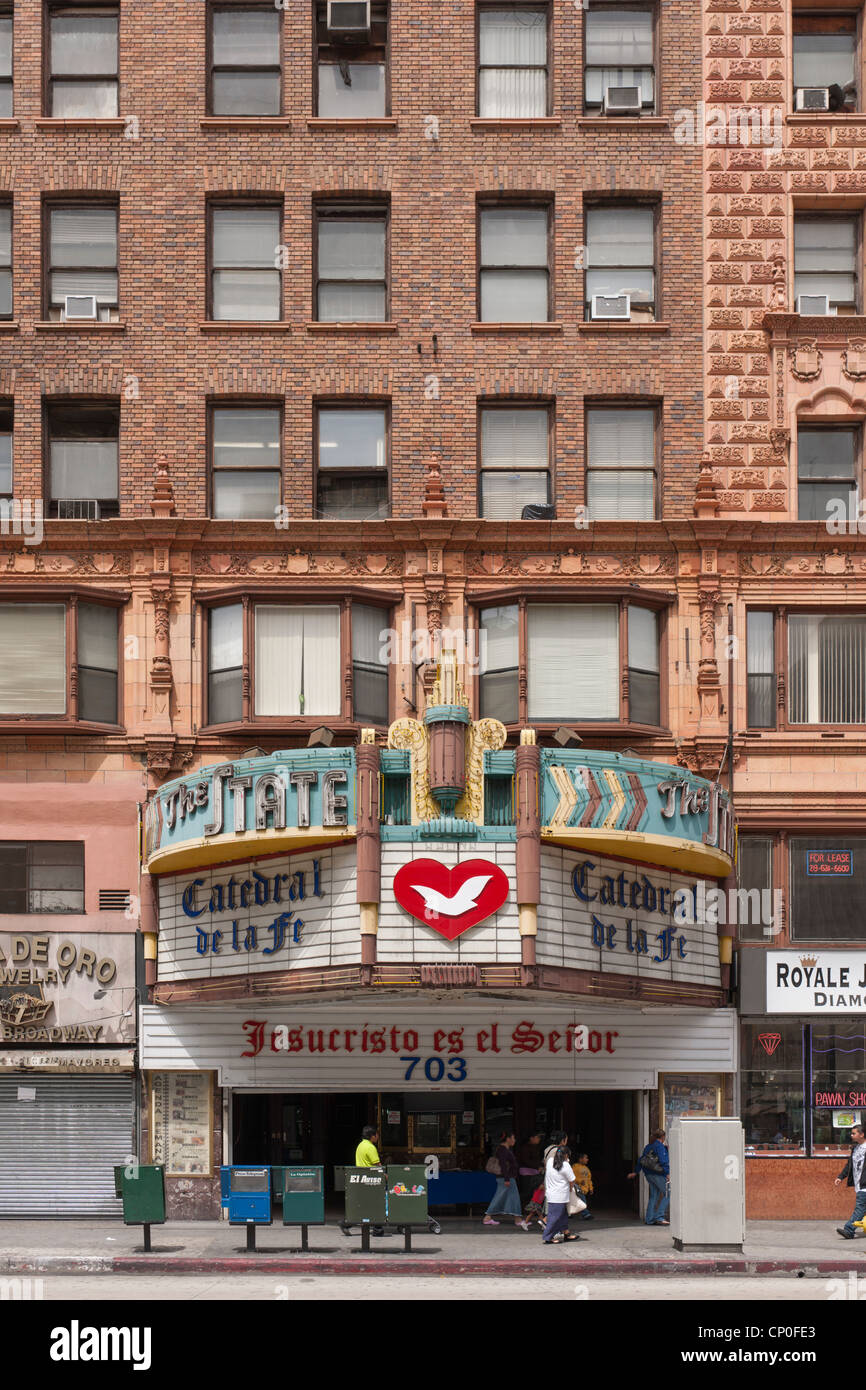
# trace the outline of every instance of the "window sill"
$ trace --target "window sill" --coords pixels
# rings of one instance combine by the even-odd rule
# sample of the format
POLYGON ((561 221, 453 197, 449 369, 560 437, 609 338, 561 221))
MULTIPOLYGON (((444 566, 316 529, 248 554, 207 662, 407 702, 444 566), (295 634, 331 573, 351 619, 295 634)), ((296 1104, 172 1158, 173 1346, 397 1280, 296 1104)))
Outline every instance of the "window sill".
POLYGON ((394 130, 398 128, 398 121, 396 117, 361 118, 357 117, 317 117, 306 120, 307 128, 311 130, 330 130, 337 129, 360 130, 394 130))
POLYGON ((199 324, 200 331, 204 333, 240 333, 244 334, 261 333, 286 333, 291 331, 291 326, 287 321, 281 320, 271 321, 209 320, 199 324))
POLYGON ((34 329, 38 332, 74 332, 121 333, 126 331, 126 321, 122 320, 107 322, 83 320, 76 320, 50 321, 38 321, 34 323, 34 329))
POLYGON ((866 124, 866 112, 790 112, 785 117, 785 123, 792 125, 819 125, 850 124, 855 125, 866 124))
POLYGON ((768 309, 764 315, 763 322, 764 331, 770 334, 777 331, 819 339, 826 338, 838 338, 844 336, 861 338, 866 336, 866 314, 814 315, 798 315, 795 310, 781 309, 768 309))
POLYGON ((663 334, 670 333, 671 324, 664 321, 639 322, 631 321, 627 322, 597 320, 580 322, 577 329, 581 332, 611 333, 636 332, 663 334))
POLYGON ((287 130, 291 129, 292 122, 290 118, 275 116, 269 117, 249 116, 245 117, 237 116, 212 116, 201 118, 199 123, 202 130, 253 130, 260 129, 265 130, 274 129, 287 130))
POLYGON ((522 118, 513 117, 493 118, 483 118, 477 117, 470 119, 470 128, 481 131, 503 129, 526 130, 533 130, 560 129, 562 123, 559 117, 544 117, 522 118))
POLYGON ((125 117, 103 118, 89 118, 85 117, 67 118, 45 118, 36 118, 35 127, 40 130, 62 132, 68 130, 87 129, 97 131, 102 130, 108 132, 125 130, 129 123, 129 118, 125 117))
POLYGON ((0 132, 5 131, 11 132, 20 129, 20 121, 15 118, 2 118, 0 121, 0 132))
POLYGON ((4 332, 9 333, 18 332, 20 328, 19 322, 12 320, 0 320, 0 333, 4 332))
POLYGON ((578 119, 577 123, 578 129, 602 130, 606 128, 623 129, 641 129, 664 130, 670 129, 667 118, 656 116, 624 117, 620 116, 586 116, 578 119))
POLYGON ((397 323, 392 321, 316 321, 307 323, 306 328, 307 333, 320 334, 335 333, 340 334, 359 334, 368 333, 382 335, 395 334, 399 331, 397 323))
POLYGON ((520 333, 561 333, 564 325, 560 322, 545 321, 533 322, 479 322, 470 323, 470 328, 473 335, 506 335, 520 333))
POLYGON ((40 717, 23 715, 17 719, 3 718, 0 722, 0 734, 59 735, 74 736, 78 735, 91 736, 95 733, 122 736, 125 732, 125 726, 117 724, 109 724, 83 720, 71 720, 60 717, 48 717, 44 719, 40 717))
POLYGON ((240 735, 271 733, 308 735, 324 723, 333 734, 356 738, 361 727, 376 727, 385 732, 385 726, 375 726, 366 721, 350 721, 332 716, 271 716, 232 721, 220 724, 205 724, 198 730, 199 736, 219 736, 234 737, 240 735))

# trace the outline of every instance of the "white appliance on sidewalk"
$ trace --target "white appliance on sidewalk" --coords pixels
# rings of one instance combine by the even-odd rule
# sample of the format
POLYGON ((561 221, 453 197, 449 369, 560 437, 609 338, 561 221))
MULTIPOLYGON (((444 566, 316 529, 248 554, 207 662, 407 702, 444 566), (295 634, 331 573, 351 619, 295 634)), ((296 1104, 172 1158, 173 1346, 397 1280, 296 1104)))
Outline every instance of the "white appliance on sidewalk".
POLYGON ((669 1139, 671 1194, 670 1219, 674 1245, 679 1251, 722 1248, 742 1250, 745 1234, 744 1130, 739 1118, 694 1116, 671 1121, 669 1139))

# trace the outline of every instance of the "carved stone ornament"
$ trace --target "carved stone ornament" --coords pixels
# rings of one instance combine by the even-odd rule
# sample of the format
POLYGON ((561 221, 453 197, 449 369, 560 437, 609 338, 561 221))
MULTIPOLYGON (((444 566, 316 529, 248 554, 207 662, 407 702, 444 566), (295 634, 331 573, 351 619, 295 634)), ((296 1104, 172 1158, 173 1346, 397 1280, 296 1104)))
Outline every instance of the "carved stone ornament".
POLYGON ((774 457, 786 458, 790 439, 790 429, 786 427, 772 427, 769 432, 769 438, 774 457))
POLYGON ((855 381, 866 380, 866 340, 853 340, 843 352, 842 357, 842 365, 843 374, 849 379, 855 381))
POLYGON ((791 364, 791 373, 798 381, 808 381, 816 379, 821 373, 823 358, 823 354, 817 345, 817 340, 809 340, 789 349, 789 357, 791 364))

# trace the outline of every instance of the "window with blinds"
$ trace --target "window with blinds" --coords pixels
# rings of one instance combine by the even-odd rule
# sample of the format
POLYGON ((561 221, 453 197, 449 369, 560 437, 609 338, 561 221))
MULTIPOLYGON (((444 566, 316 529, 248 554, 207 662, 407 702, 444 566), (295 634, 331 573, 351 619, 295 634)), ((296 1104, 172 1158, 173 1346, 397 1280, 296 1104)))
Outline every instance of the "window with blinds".
POLYGON ((316 315, 319 321, 342 322, 385 321, 387 316, 386 252, 387 209, 360 205, 353 208, 319 208, 317 212, 318 232, 316 315))
POLYGON ((281 496, 280 429, 281 414, 278 407, 238 407, 214 406, 211 413, 212 463, 212 515, 220 519, 274 519, 281 496))
POLYGON ((493 8, 481 6, 478 18, 479 65, 478 74, 478 116, 492 119, 545 117, 548 113, 548 14, 546 6, 501 6, 493 8))
POLYGON ((13 16, 10 10, 3 8, 0 12, 0 119, 9 119, 13 117, 13 16))
POLYGON ((48 317, 57 321, 63 316, 66 296, 95 296, 99 319, 115 318, 119 302, 118 277, 118 210, 115 206, 78 204, 50 207, 49 215, 48 317))
POLYGON ((480 443, 479 515, 492 519, 520 519, 523 506, 550 502, 549 435, 549 408, 526 406, 513 408, 485 407, 479 411, 480 443))
POLYGON ((655 517, 656 470, 655 465, 655 412, 653 408, 630 407, 590 407, 587 412, 587 477, 586 492, 589 514, 592 520, 647 520, 655 517))
POLYGON ((600 111, 607 87, 636 87, 640 90, 642 110, 651 112, 654 108, 654 11, 650 8, 593 6, 587 10, 585 32, 584 106, 587 111, 600 111))
POLYGON ((64 604, 16 604, 0 603, 0 716, 64 715, 67 709, 66 608, 64 604))
POLYGON ((8 204, 0 206, 0 318, 11 319, 13 314, 12 273, 12 206, 8 204))
POLYGON ((591 318, 593 296, 629 296, 631 318, 654 319, 656 310, 655 243, 655 208, 648 206, 618 206, 590 207, 586 213, 585 318, 591 318))
POLYGON ((851 428, 799 428, 797 437, 798 519, 827 522, 831 517, 857 518, 857 465, 859 450, 859 429, 851 428))
POLYGON ((255 609, 255 714, 261 716, 339 716, 341 712, 340 683, 340 611, 338 605, 312 605, 295 607, 259 604, 255 609))
POLYGON ((619 627, 618 608, 614 605, 561 604, 553 605, 529 604, 527 610, 528 717, 540 721, 619 720, 619 627))
POLYGON ((354 720, 375 725, 386 725, 388 721, 388 666, 382 655, 388 626, 388 618, 385 610, 360 604, 352 604, 353 697, 354 720))
POLYGON ((543 322, 550 318, 548 240, 550 211, 548 207, 503 207, 480 209, 479 315, 481 321, 504 322, 543 322))
POLYGON ((776 727, 776 696, 775 625, 774 614, 770 611, 750 611, 747 615, 747 723, 750 728, 764 728, 771 729, 776 727))
POLYGON ((281 239, 281 213, 279 207, 247 206, 211 208, 211 317, 216 320, 274 321, 281 319, 281 271, 275 267, 281 239))
POLYGON ((859 293, 857 269, 859 230, 859 217, 819 214, 800 214, 794 218, 794 294, 795 306, 800 295, 828 295, 830 310, 850 314, 857 312, 859 293))
POLYGON ((788 716, 790 724, 861 724, 866 722, 866 616, 838 614, 788 615, 788 716))
POLYGON ((60 503, 73 501, 98 502, 99 516, 118 515, 118 477, 119 407, 113 405, 99 406, 88 403, 49 404, 46 414, 46 426, 48 438, 50 505, 52 515, 58 515, 60 503))
POLYGON ((116 117, 118 113, 118 40, 119 10, 107 7, 52 7, 49 16, 49 115, 58 118, 98 119, 116 117))
POLYGON ((211 114, 219 116, 275 116, 281 113, 280 13, 273 4, 268 7, 256 8, 246 5, 235 8, 213 6, 210 12, 211 35, 210 104, 211 114))

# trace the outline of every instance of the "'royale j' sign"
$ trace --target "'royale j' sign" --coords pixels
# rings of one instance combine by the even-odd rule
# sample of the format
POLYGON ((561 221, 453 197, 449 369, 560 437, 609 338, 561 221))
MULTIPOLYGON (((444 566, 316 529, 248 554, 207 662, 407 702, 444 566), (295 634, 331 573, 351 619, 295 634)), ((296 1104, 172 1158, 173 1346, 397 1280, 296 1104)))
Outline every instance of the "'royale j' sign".
POLYGON ((237 760, 201 769, 187 777, 165 784, 148 805, 145 825, 147 858, 151 867, 162 861, 161 867, 183 866, 186 851, 192 864, 234 856, 225 851, 230 842, 241 836, 241 853, 249 854, 249 839, 273 840, 275 849, 313 839, 340 839, 350 833, 354 820, 355 759, 352 748, 281 751, 267 756, 237 760))

